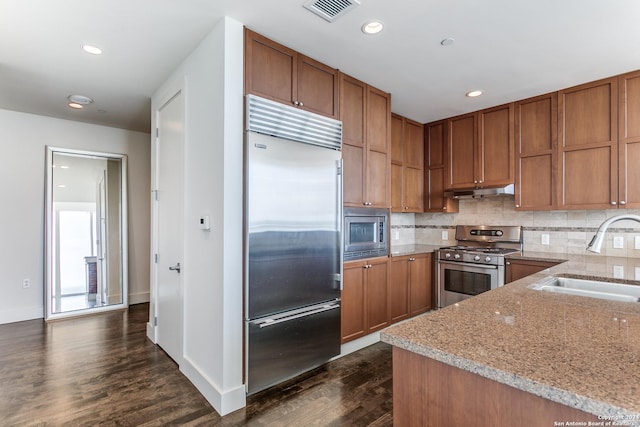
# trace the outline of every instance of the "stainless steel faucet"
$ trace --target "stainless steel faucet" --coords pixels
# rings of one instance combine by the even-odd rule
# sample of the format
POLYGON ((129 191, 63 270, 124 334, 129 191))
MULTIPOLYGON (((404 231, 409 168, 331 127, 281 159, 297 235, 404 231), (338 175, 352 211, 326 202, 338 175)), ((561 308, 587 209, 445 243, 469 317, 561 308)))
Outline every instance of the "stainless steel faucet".
POLYGON ((594 236, 588 245, 586 249, 589 251, 596 253, 600 253, 606 231, 612 223, 622 220, 632 220, 640 222, 640 216, 632 214, 622 214, 610 218, 606 220, 602 223, 594 236))

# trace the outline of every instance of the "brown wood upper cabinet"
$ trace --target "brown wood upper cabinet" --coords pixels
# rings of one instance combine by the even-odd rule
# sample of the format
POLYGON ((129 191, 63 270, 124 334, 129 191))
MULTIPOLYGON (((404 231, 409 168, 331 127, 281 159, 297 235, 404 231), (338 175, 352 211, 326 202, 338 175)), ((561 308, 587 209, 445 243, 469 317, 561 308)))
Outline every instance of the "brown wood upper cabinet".
POLYGON ((446 189, 482 188, 503 186, 514 183, 514 132, 513 128, 514 118, 514 108, 513 103, 448 119, 447 125, 449 171, 447 176, 446 189))
POLYGON ((396 212, 424 212, 424 136, 423 125, 419 123, 392 113, 391 124, 391 211, 396 212))
POLYGON ((343 123, 343 200, 345 206, 390 208, 390 156, 391 124, 390 95, 344 74, 340 73, 340 119, 343 123))
POLYGON ((558 179, 559 207, 565 209, 608 209, 626 204, 626 200, 620 200, 618 192, 618 122, 617 117, 618 99, 618 78, 610 78, 560 91, 558 96, 559 110, 558 131, 559 135, 558 152, 558 164, 559 170, 558 179))
POLYGON ((339 97, 338 71, 245 28, 245 93, 250 93, 304 109, 316 113, 338 119, 339 97))
POLYGON ((619 153, 618 193, 619 207, 634 208, 640 208, 640 71, 618 76, 619 102, 618 116, 619 120, 618 145, 619 153))
POLYGON ((515 143, 516 151, 515 208, 523 210, 551 210, 557 208, 556 178, 557 168, 557 93, 549 94, 517 102, 515 106, 515 143))
POLYGON ((424 125, 425 145, 425 212, 438 212, 453 213, 459 211, 459 203, 458 199, 444 198, 445 182, 447 175, 448 163, 446 144, 447 139, 446 135, 447 121, 443 120, 431 123, 424 125))

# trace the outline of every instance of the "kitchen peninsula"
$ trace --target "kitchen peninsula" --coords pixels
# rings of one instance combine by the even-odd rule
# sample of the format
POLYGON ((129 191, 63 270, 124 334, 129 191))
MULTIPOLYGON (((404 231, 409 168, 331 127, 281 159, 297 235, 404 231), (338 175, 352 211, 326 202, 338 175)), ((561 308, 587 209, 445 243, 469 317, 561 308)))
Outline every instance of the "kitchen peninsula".
POLYGON ((640 267, 640 259, 565 254, 566 262, 438 311, 428 313, 384 330, 381 335, 382 340, 393 345, 394 424, 406 426, 528 426, 613 425, 640 426, 640 304, 619 302, 532 290, 528 286, 550 276, 568 276, 595 277, 613 280, 613 266, 622 267, 625 282, 640 285, 635 279, 635 270, 640 267))

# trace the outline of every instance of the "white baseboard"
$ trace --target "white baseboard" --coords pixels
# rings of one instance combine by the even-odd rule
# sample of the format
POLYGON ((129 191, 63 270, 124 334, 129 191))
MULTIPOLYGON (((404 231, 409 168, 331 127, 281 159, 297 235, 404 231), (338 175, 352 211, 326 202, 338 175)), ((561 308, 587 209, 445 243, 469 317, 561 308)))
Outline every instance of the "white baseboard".
POLYGON ((224 391, 220 391, 217 386, 197 369, 187 358, 183 358, 183 362, 180 366, 180 370, 194 385, 205 398, 221 416, 223 416, 246 406, 246 393, 244 385, 242 384, 230 390, 224 391))
POLYGON ((44 309, 41 305, 37 307, 27 307, 5 310, 0 311, 0 324, 12 323, 17 322, 36 319, 44 319, 44 309))
POLYGON ((334 360, 374 344, 380 341, 380 332, 375 332, 366 336, 346 343, 341 346, 341 351, 340 355, 335 357, 330 360, 334 360))
POLYGON ((129 305, 131 305, 150 302, 150 292, 142 292, 138 293, 130 293, 128 296, 128 300, 129 305))

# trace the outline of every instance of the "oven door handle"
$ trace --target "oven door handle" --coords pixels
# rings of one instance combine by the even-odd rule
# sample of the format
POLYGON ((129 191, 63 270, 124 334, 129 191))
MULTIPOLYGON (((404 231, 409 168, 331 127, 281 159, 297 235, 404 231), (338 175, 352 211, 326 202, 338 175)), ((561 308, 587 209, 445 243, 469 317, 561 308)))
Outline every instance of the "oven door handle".
POLYGON ((498 265, 478 264, 461 262, 449 261, 445 261, 439 260, 438 263, 440 265, 451 266, 470 267, 478 269, 498 269, 498 265))

